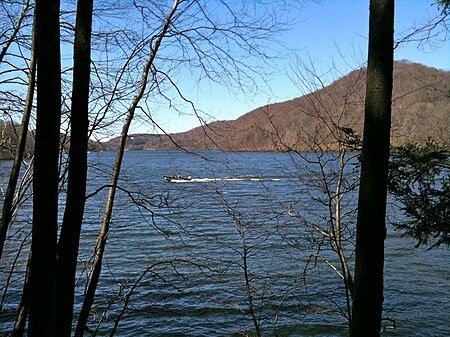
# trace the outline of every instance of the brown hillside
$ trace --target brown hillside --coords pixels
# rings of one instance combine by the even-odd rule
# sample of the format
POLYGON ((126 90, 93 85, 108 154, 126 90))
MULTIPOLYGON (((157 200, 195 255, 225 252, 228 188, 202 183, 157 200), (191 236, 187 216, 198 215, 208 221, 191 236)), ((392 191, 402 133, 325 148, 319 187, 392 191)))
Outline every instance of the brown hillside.
MULTIPOLYGON (((307 95, 285 102, 267 105, 254 110, 235 120, 229 121, 219 121, 181 133, 171 135, 172 139, 181 147, 188 149, 220 149, 228 151, 265 151, 294 149, 301 150, 309 150, 319 147, 323 149, 334 149, 338 147, 336 139, 352 138, 362 134, 365 86, 365 69, 358 69, 337 80, 330 85, 307 95)), ((392 133, 391 142, 393 146, 416 142, 421 143, 430 137, 441 143, 450 145, 450 72, 444 71, 405 61, 395 62, 392 119, 392 133)), ((177 149, 167 136, 138 134, 130 136, 127 142, 128 149, 177 149)), ((117 138, 105 143, 106 147, 114 150, 117 138)))

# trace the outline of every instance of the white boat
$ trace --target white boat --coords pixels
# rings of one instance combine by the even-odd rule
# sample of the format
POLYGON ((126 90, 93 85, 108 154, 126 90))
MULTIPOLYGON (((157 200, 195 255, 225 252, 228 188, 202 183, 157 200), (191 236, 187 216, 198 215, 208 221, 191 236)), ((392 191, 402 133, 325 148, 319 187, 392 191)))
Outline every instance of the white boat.
POLYGON ((168 176, 164 175, 163 177, 166 181, 170 182, 175 181, 173 182, 180 181, 189 181, 193 178, 190 176, 174 175, 170 175, 168 176))

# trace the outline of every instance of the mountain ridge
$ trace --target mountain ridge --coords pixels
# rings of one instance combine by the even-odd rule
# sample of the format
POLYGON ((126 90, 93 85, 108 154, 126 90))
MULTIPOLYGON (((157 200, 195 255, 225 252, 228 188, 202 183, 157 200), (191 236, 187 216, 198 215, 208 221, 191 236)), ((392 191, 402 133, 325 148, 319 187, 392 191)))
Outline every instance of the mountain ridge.
MULTIPOLYGON (((234 120, 212 122, 184 132, 167 135, 143 134, 130 134, 126 144, 126 150, 171 150, 181 148, 189 150, 260 151, 285 151, 292 150, 305 151, 321 149, 335 150, 344 139, 350 136, 355 140, 361 138, 363 125, 366 69, 361 67, 336 80, 329 85, 302 96, 287 101, 269 104, 254 109, 234 120)), ((407 61, 396 61, 394 66, 391 146, 399 146, 411 143, 424 143, 430 138, 447 146, 450 144, 450 72, 407 61)), ((105 150, 116 150, 118 136, 102 144, 105 150)))

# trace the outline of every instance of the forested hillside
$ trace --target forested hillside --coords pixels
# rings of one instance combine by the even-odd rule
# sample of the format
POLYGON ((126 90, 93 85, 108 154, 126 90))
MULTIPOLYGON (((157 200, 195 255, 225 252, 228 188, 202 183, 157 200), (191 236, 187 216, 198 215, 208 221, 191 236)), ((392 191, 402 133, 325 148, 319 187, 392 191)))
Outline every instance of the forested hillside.
MULTIPOLYGON (((318 143, 330 149, 337 148, 335 130, 342 129, 349 131, 357 138, 362 134, 365 82, 365 67, 354 71, 335 81, 330 85, 304 96, 291 100, 259 107, 235 120, 227 121, 217 121, 188 131, 167 136, 151 134, 133 134, 128 137, 126 146, 127 150, 159 150, 183 148, 194 150, 203 149, 219 149, 227 151, 283 151, 291 149, 309 151, 318 143)), ((395 63, 392 117, 392 130, 391 145, 397 146, 413 143, 423 144, 429 138, 448 146, 450 142, 450 72, 428 67, 420 64, 400 61, 395 63)), ((19 127, 2 121, 1 128, 0 159, 11 159, 14 153, 19 127)), ((90 150, 115 150, 118 138, 114 138, 102 144, 90 142, 90 150)), ((27 141, 28 149, 32 149, 34 143, 31 131, 27 141)))
MULTIPOLYGON (((1 136, 0 147, 0 160, 9 160, 14 158, 21 126, 13 123, 9 122, 0 121, 1 136)), ((34 146, 34 129, 28 133, 27 139, 27 143, 25 151, 26 156, 28 157, 32 155, 34 146)), ((70 138, 66 135, 61 134, 61 146, 65 152, 68 150, 70 143, 70 138)), ((89 151, 99 151, 103 149, 102 145, 96 141, 89 141, 89 151)))
MULTIPOLYGON (((330 85, 304 96, 284 102, 267 105, 256 109, 235 120, 214 122, 185 132, 171 135, 171 139, 163 135, 136 134, 128 136, 126 149, 135 150, 174 149, 179 146, 188 149, 220 149, 228 151, 268 151, 293 149, 298 150, 310 150, 320 143, 330 149, 336 148, 336 130, 344 130, 359 138, 362 132, 365 91, 365 67, 354 71, 335 81, 330 85)), ((394 64, 394 81, 392 115, 392 128, 391 145, 397 146, 409 143, 423 143, 429 138, 446 145, 450 144, 450 72, 428 67, 423 65, 406 61, 399 61, 394 64)), ((117 138, 104 143, 105 150, 114 150, 117 143, 117 138)))

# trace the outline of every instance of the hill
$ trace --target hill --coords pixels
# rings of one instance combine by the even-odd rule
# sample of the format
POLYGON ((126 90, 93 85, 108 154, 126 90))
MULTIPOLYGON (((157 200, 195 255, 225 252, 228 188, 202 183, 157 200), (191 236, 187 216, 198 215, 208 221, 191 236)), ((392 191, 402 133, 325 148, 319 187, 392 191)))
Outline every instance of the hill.
MULTIPOLYGON (((0 142, 0 160, 11 160, 15 157, 17 148, 19 135, 21 131, 21 125, 16 123, 7 122, 0 120, 0 127, 1 131, 0 142)), ((34 149, 35 134, 35 130, 27 132, 27 139, 25 149, 24 157, 29 159, 33 155, 34 149)), ((60 138, 63 151, 67 152, 69 150, 70 142, 70 137, 66 135, 61 134, 60 138)), ((89 151, 101 151, 103 148, 102 144, 96 141, 89 141, 88 146, 89 151)))
MULTIPOLYGON (((235 120, 214 122, 182 133, 171 134, 170 136, 160 135, 138 134, 130 135, 127 141, 127 149, 139 150, 174 149, 180 147, 191 150, 208 149, 219 149, 227 151, 268 151, 293 149, 302 151, 320 148, 329 150, 336 149, 338 145, 337 139, 350 138, 354 140, 361 136, 363 124, 366 69, 362 68, 350 73, 329 85, 304 96, 280 103, 270 104, 256 109, 235 120)), ((428 67, 423 65, 406 61, 395 62, 394 69, 393 103, 392 108, 392 133, 391 142, 394 147, 408 143, 423 143, 430 137, 443 144, 450 145, 450 72, 428 67)), ((118 142, 116 138, 104 143, 106 149, 114 150, 118 142)))

